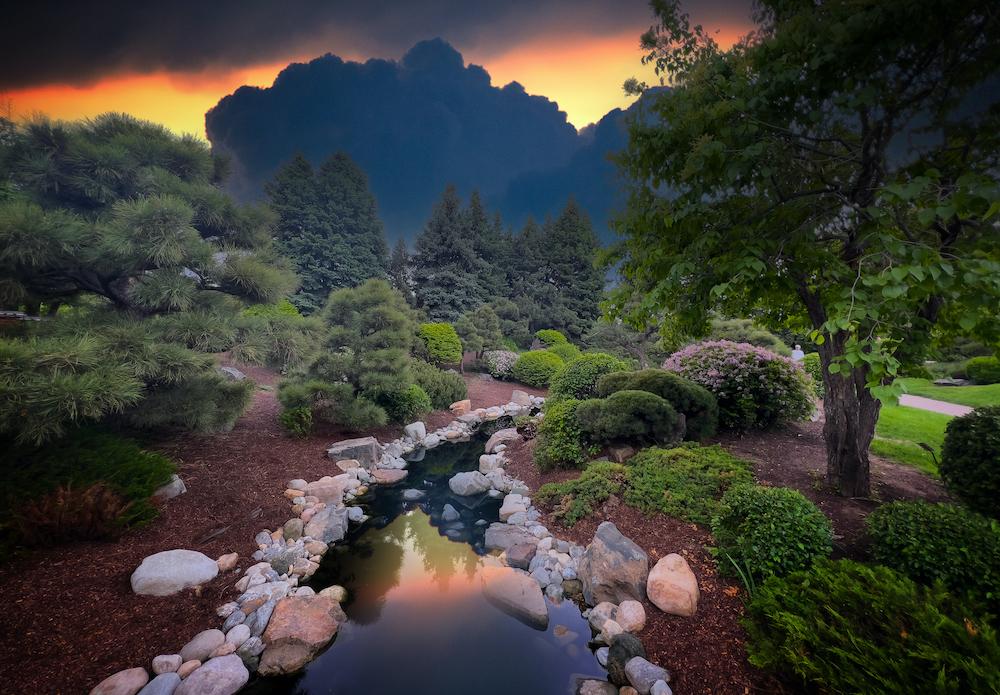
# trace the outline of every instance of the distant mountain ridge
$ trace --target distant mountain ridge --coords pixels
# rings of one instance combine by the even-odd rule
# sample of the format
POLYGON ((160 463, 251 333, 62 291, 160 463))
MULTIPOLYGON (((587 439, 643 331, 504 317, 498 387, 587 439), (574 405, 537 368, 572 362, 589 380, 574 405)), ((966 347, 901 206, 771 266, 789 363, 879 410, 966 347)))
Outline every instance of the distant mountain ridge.
POLYGON ((554 101, 529 94, 515 81, 501 88, 492 85, 488 74, 481 66, 465 65, 461 54, 441 38, 418 43, 399 61, 372 59, 364 63, 347 62, 331 54, 284 69, 270 88, 241 87, 206 113, 206 129, 214 150, 231 156, 234 173, 229 185, 233 193, 246 200, 263 197, 263 183, 299 151, 316 165, 338 150, 345 152, 367 173, 390 239, 412 239, 422 227, 445 186, 453 182, 464 195, 477 188, 491 209, 501 212, 505 225, 520 226, 530 216, 540 219, 557 213, 572 195, 589 214, 603 241, 609 241, 608 215, 622 199, 620 181, 609 155, 622 149, 627 141, 624 110, 616 109, 578 133, 554 101))

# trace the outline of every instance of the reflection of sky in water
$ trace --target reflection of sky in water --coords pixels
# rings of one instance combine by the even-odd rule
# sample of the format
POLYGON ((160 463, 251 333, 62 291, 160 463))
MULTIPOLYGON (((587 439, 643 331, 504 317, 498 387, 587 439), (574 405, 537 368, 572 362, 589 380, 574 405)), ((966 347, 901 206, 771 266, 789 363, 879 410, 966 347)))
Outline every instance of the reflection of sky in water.
MULTIPOLYGON (((452 472, 474 468, 482 443, 450 446, 429 453, 426 461, 412 466, 408 484, 424 488, 429 494, 419 507, 401 502, 401 486, 381 489, 365 506, 375 522, 352 534, 348 544, 331 548, 312 584, 316 589, 339 582, 349 590, 348 623, 342 626, 334 643, 300 675, 283 679, 257 679, 249 691, 255 694, 351 695, 365 693, 375 694, 442 695, 473 693, 480 695, 557 695, 574 692, 576 676, 607 677, 587 646, 591 631, 573 602, 549 603, 550 624, 545 632, 534 629, 497 609, 483 598, 478 570, 481 560, 468 541, 481 541, 481 533, 460 542, 447 539, 442 532, 449 526, 440 519, 445 502, 456 504, 445 483, 452 472), (444 458, 454 460, 454 466, 441 466, 444 458)), ((461 509, 463 526, 473 529, 476 518, 496 519, 496 503, 461 509)))

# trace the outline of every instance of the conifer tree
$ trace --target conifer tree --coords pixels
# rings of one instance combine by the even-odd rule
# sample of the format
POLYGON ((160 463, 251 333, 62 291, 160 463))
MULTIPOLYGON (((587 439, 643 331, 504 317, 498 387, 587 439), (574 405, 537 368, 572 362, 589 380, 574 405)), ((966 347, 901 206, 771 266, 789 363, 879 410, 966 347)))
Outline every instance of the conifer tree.
POLYGON ((410 256, 405 239, 401 237, 394 246, 389 261, 389 279, 391 286, 405 298, 409 304, 413 304, 413 294, 411 278, 410 256))

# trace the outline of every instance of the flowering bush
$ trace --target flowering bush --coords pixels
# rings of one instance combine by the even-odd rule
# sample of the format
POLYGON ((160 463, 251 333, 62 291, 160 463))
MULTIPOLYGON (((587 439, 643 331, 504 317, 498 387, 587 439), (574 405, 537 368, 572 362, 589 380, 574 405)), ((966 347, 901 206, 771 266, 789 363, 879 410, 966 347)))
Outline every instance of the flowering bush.
POLYGON ((487 351, 482 354, 482 362, 492 377, 500 379, 510 379, 512 376, 513 367, 519 356, 517 352, 509 351, 496 350, 494 351, 487 351))
POLYGON ((806 419, 812 411, 811 385, 805 372, 799 365, 766 349, 748 344, 722 340, 696 343, 673 354, 664 362, 663 368, 676 373, 704 387, 716 396, 719 406, 721 427, 735 430, 764 429, 781 422, 806 419))

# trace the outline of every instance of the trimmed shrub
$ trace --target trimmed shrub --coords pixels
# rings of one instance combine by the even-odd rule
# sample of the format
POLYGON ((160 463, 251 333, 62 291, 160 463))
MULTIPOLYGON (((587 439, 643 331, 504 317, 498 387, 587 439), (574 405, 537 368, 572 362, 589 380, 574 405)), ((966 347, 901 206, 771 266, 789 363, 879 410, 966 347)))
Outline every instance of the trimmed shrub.
POLYGON ((552 515, 569 526, 590 515, 612 495, 619 494, 627 478, 627 469, 624 465, 605 462, 594 462, 587 466, 578 478, 560 483, 547 483, 541 486, 536 493, 535 498, 539 503, 552 507, 552 515))
POLYGON ((305 407, 310 408, 314 420, 345 426, 345 429, 358 431, 387 424, 388 416, 385 409, 366 397, 357 395, 353 387, 346 383, 332 383, 317 379, 284 381, 279 385, 278 396, 279 400, 286 409, 305 407))
POLYGON ((284 298, 273 304, 255 304, 248 307, 241 312, 243 316, 271 318, 279 316, 286 316, 301 317, 301 314, 296 306, 287 298, 284 298))
POLYGON ((977 409, 966 415, 952 419, 947 425, 939 469, 940 474, 947 488, 971 508, 987 516, 1000 519, 1000 406, 990 406, 977 409))
POLYGON ((978 384, 986 385, 1000 383, 1000 361, 997 357, 989 356, 984 356, 980 357, 974 357, 968 360, 965 366, 965 371, 969 378, 978 384))
POLYGON ((563 366, 564 362, 560 357, 546 350, 526 352, 519 356, 512 369, 513 378, 517 381, 530 386, 539 387, 547 387, 554 374, 563 366))
POLYGON ((721 571, 731 574, 744 574, 757 579, 775 575, 785 575, 795 571, 808 568, 817 558, 827 557, 832 551, 832 526, 828 518, 811 502, 796 490, 752 485, 742 485, 731 488, 726 492, 712 521, 712 531, 715 538, 721 571))
POLYGON ((411 366, 411 372, 415 382, 429 396, 431 404, 434 409, 444 409, 449 407, 452 403, 465 399, 467 395, 467 386, 462 376, 454 372, 442 370, 421 360, 414 360, 411 366))
POLYGON ((920 502, 895 502, 881 506, 866 518, 866 524, 873 543, 873 554, 876 560, 922 584, 940 581, 953 593, 986 604, 995 615, 1000 607, 1000 524, 965 508, 950 504, 935 504, 920 502))
POLYGON ((582 352, 578 347, 568 342, 563 343, 558 343, 547 348, 549 352, 557 355, 567 363, 581 356, 582 352))
POLYGON ((752 483, 751 463, 734 457, 719 446, 704 447, 687 445, 670 449, 652 448, 641 451, 628 462, 629 486, 624 495, 625 502, 647 513, 659 512, 693 523, 708 524, 717 508, 721 497, 731 486, 752 483))
POLYGON ((562 343, 567 343, 568 341, 564 334, 557 330, 553 329, 543 329, 536 331, 535 336, 543 346, 550 347, 562 343))
POLYGON ((616 372, 602 376, 597 382, 596 391, 598 396, 605 397, 617 392, 627 390, 638 390, 653 393, 668 401, 676 411, 685 415, 686 423, 685 439, 697 441, 713 436, 716 432, 718 421, 718 406, 715 396, 703 387, 672 372, 668 372, 661 369, 646 369, 632 372, 616 372))
POLYGON ((494 350, 484 352, 481 359, 483 365, 491 376, 498 379, 511 379, 513 376, 513 368, 519 357, 519 353, 512 351, 494 350))
POLYGON ((423 342, 429 361, 435 364, 457 364, 461 363, 463 355, 461 339, 453 326, 447 323, 422 323, 418 330, 418 334, 423 342))
POLYGON ((813 410, 811 387, 804 371, 790 360, 760 347, 723 341, 696 343, 670 356, 663 367, 701 385, 713 393, 718 400, 721 428, 740 431, 769 428, 782 422, 807 419, 813 410))
POLYGON ((385 392, 379 399, 379 403, 385 410, 391 420, 397 422, 409 422, 427 413, 433 408, 431 400, 427 393, 418 384, 412 384, 401 390, 385 392))
POLYGON ((801 363, 804 371, 808 374, 812 381, 812 388, 814 395, 818 398, 823 398, 825 393, 825 387, 823 379, 823 370, 819 353, 814 352, 806 354, 801 363))
POLYGON ((590 353, 581 356, 565 364, 551 379, 549 397, 551 399, 567 398, 584 399, 593 398, 598 395, 596 385, 599 378, 606 374, 628 369, 628 363, 612 355, 604 353, 590 353))
POLYGON ((791 349, 780 337, 757 325, 750 319, 716 319, 711 322, 709 337, 714 340, 726 340, 738 343, 746 343, 764 348, 783 356, 791 356, 791 349))
POLYGON ((538 436, 534 451, 534 462, 543 470, 558 468, 579 468, 597 453, 597 449, 586 443, 575 414, 580 401, 572 399, 567 399, 546 405, 544 416, 538 429, 538 436))
POLYGON ((639 445, 658 443, 664 444, 681 440, 683 436, 683 426, 677 413, 667 401, 655 394, 644 391, 619 391, 604 399, 592 399, 580 402, 576 410, 576 418, 581 430, 590 441, 599 444, 618 442, 639 445))
POLYGON ((311 432, 313 425, 313 421, 312 410, 306 406, 301 406, 288 409, 279 414, 279 422, 291 435, 298 437, 305 437, 311 432))
POLYGON ((797 571, 786 577, 771 577, 753 594, 744 623, 747 629, 750 662, 799 682, 806 690, 833 693, 1000 693, 1000 646, 991 626, 939 588, 926 589, 887 568, 867 566, 847 560, 830 561, 822 558, 808 571, 797 571))

